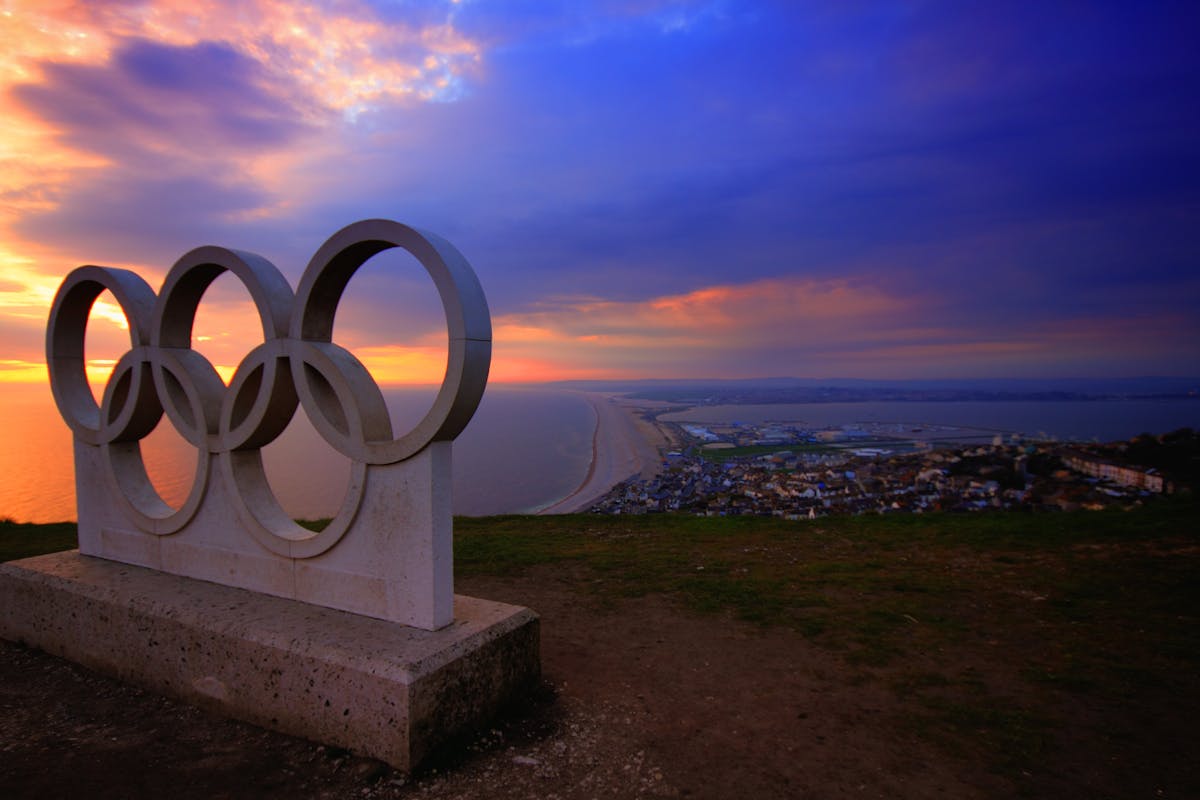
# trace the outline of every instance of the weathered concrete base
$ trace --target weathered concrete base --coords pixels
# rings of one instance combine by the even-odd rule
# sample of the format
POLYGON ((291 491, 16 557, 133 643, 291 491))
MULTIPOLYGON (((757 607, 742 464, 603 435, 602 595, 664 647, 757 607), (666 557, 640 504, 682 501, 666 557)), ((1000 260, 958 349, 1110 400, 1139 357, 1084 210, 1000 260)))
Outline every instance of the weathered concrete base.
POLYGON ((87 556, 71 551, 0 564, 0 635, 130 682, 254 724, 353 750, 409 771, 446 738, 480 724, 537 680, 540 671, 538 618, 530 609, 456 595, 453 624, 436 632, 87 556))

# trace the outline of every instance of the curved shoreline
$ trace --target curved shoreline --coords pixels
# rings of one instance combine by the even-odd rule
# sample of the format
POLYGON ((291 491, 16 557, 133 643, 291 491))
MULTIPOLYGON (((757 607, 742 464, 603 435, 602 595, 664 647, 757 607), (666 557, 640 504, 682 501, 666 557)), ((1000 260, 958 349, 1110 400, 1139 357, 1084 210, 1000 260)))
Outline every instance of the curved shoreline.
POLYGON ((537 511, 538 514, 563 514, 584 511, 605 495, 615 485, 635 475, 646 475, 656 473, 661 458, 658 449, 637 426, 637 422, 628 408, 618 405, 610 395, 582 392, 583 396, 591 405, 596 416, 596 426, 593 433, 592 454, 587 473, 579 486, 565 497, 537 511))

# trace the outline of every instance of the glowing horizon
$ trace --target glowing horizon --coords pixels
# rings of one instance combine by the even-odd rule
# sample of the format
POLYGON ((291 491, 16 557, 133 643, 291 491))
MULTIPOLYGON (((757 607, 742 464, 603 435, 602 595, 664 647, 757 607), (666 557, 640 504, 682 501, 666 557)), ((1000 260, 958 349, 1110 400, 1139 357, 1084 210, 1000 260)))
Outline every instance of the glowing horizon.
MULTIPOLYGON (((1194 96, 1200 88, 1200 65, 1172 7, 1092 10, 1084 26, 1076 9, 973 8, 942 2, 889 10, 767 3, 748 11, 718 0, 676 0, 519 9, 437 0, 397 5, 362 0, 307 3, 152 0, 107 5, 13 0, 0 11, 0 273, 0 384, 44 383, 44 329, 49 306, 60 280, 79 263, 126 265, 155 285, 182 252, 211 243, 262 252, 294 282, 322 239, 355 218, 390 217, 443 235, 475 266, 491 304, 495 333, 492 379, 501 383, 599 379, 853 375, 865 378, 1200 375, 1200 235, 1195 226, 1194 96), (1076 31, 1071 53, 1045 45, 1063 30, 1076 31)), ((370 282, 347 318, 345 344, 388 385, 437 384, 445 367, 444 333, 405 278, 382 290, 370 282)), ((257 336, 254 314, 218 296, 197 323, 197 344, 226 379, 257 336)), ((92 311, 89 373, 97 382, 121 349, 119 308, 101 304, 92 311)))

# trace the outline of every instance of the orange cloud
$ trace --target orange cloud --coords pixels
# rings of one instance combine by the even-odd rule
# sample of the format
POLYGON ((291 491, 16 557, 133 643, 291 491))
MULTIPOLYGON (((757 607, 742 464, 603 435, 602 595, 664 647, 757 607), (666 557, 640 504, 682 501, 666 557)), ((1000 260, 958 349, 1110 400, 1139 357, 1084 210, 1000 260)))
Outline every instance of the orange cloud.
POLYGON ((1017 325, 973 319, 949 325, 935 295, 891 293, 867 282, 794 278, 705 287, 692 292, 624 303, 583 297, 496 319, 496 380, 533 373, 544 379, 623 377, 660 378, 712 376, 753 377, 765 375, 911 377, 915 375, 1006 375, 1083 373, 1103 366, 1106 358, 1125 353, 1133 364, 1157 342, 1170 341, 1169 331, 1200 331, 1181 320, 1097 319, 1017 325), (942 319, 941 325, 929 325, 928 319, 942 319))
POLYGON ((565 380, 621 379, 630 377, 628 371, 609 369, 602 369, 583 363, 571 364, 555 358, 536 359, 504 354, 503 347, 498 347, 489 373, 489 383, 536 383, 565 380))
POLYGON ((23 255, 0 241, 0 262, 3 266, 3 284, 0 288, 0 314, 11 319, 15 318, 44 324, 62 276, 45 275, 37 269, 37 261, 32 257, 23 255))
POLYGON ((128 38, 146 38, 165 44, 185 46, 207 41, 225 43, 303 89, 316 104, 354 114, 383 99, 442 99, 481 58, 481 46, 457 31, 448 21, 412 25, 394 20, 382 21, 365 3, 343 2, 332 8, 283 0, 243 0, 232 13, 228 4, 217 0, 158 0, 154 2, 103 4, 14 0, 0 15, 0 33, 7 45, 0 57, 0 80, 7 84, 36 80, 38 61, 103 64, 118 41, 128 38))
MULTIPOLYGON (((6 45, 0 52, 0 197, 4 198, 2 226, 24 211, 53 207, 59 190, 77 170, 107 167, 105 159, 63 145, 55 139, 57 131, 15 102, 10 88, 40 82, 43 64, 105 65, 123 40, 148 39, 165 45, 186 46, 216 41, 259 63, 273 79, 267 87, 307 114, 314 125, 326 124, 330 110, 351 118, 381 103, 451 99, 461 92, 462 78, 479 66, 482 48, 445 21, 416 25, 380 20, 367 4, 344 2, 332 9, 281 0, 244 0, 232 14, 228 4, 214 0, 164 0, 136 3, 80 3, 69 0, 13 0, 0 13, 0 38, 6 45)), ((285 165, 264 153, 244 164, 247 172, 262 180, 280 176, 285 165)))
MULTIPOLYGON (((692 292, 634 301, 573 298, 523 313, 498 315, 494 320, 494 353, 490 379, 497 383, 579 379, 702 377, 749 377, 769 375, 894 377, 976 375, 1087 374, 1090 368, 1101 370, 1115 358, 1137 363, 1161 341, 1193 341, 1200 333, 1195 321, 1165 315, 1152 318, 1090 318, 1018 325, 997 322, 990 327, 972 319, 958 326, 925 322, 939 317, 933 298, 887 292, 869 283, 796 278, 705 287, 692 292)), ((247 297, 219 292, 201 304, 194 329, 194 344, 228 381, 234 367, 261 336, 257 315, 247 297)), ((440 384, 446 368, 445 332, 441 328, 408 339, 407 343, 364 344, 342 340, 382 384, 440 384)), ((119 307, 100 307, 89 327, 89 349, 94 340, 104 346, 89 355, 88 374, 99 392, 113 362, 125 348, 119 307)), ((45 381, 45 365, 30 356, 0 362, 0 382, 45 381)), ((43 325, 45 308, 25 310, 43 325)), ((0 303, 9 294, 0 286, 0 303)))
POLYGON ((592 299, 570 300, 543 309, 503 317, 497 321, 497 339, 503 334, 518 342, 587 342, 610 346, 699 346, 776 341, 783 337, 814 334, 833 326, 846 327, 842 335, 855 335, 852 330, 867 323, 876 328, 884 321, 893 322, 911 309, 914 300, 893 298, 873 286, 837 281, 771 279, 748 283, 706 287, 684 294, 627 302, 592 299))
MULTIPOLYGON (((23 215, 56 209, 64 192, 81 178, 116 166, 103 157, 64 144, 64 134, 20 102, 15 88, 43 83, 47 65, 106 66, 125 43, 138 38, 176 47, 217 42, 258 64, 269 78, 262 89, 279 97, 317 128, 352 118, 379 104, 453 99, 461 90, 462 78, 477 68, 483 55, 479 45, 453 28, 451 13, 416 24, 381 19, 368 4, 347 0, 328 7, 277 0, 242 0, 235 9, 218 0, 162 0, 127 3, 80 3, 75 0, 10 0, 0 14, 0 154, 0 312, 7 322, 30 326, 18 353, 12 353, 13 342, 6 342, 10 354, 33 364, 37 353, 28 343, 40 338, 53 295, 66 271, 96 256, 71 253, 65 243, 21 241, 10 232, 23 215)), ((287 207, 300 188, 283 186, 299 157, 294 147, 224 155, 264 191, 259 206, 235 212, 249 218, 277 214, 287 207)), ((124 318, 114 304, 99 302, 92 316, 122 323, 124 318)), ((0 380, 32 380, 36 370, 4 369, 0 380)), ((212 359, 226 377, 238 359, 223 355, 212 359)), ((169 141, 141 143, 152 152, 172 146, 169 141)), ((185 149, 171 158, 194 159, 202 157, 185 149)), ((150 281, 161 266, 141 273, 150 281)))
POLYGON ((532 372, 545 377, 685 377, 711 373, 722 357, 745 352, 745 367, 760 375, 765 366, 758 354, 797 342, 828 342, 831 336, 857 340, 911 312, 912 301, 893 298, 874 287, 843 281, 790 280, 779 279, 705 287, 691 292, 630 302, 585 298, 568 300, 529 312, 502 316, 495 321, 496 377, 532 372), (509 369, 508 364, 537 364, 536 370, 509 369))
POLYGON ((47 380, 47 367, 43 361, 28 361, 17 359, 0 359, 0 384, 13 383, 40 383, 47 380))
POLYGON ((353 350, 354 354, 371 373, 378 384, 441 384, 446 370, 446 347, 387 345, 360 348, 353 350))

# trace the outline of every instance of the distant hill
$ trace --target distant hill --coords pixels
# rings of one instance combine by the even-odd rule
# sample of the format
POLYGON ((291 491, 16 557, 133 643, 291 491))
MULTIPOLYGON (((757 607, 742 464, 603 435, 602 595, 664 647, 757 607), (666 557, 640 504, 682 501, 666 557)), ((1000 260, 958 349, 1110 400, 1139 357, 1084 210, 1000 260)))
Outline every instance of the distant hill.
POLYGON ((560 381, 548 385, 587 391, 627 392, 641 398, 693 404, 795 403, 808 402, 909 401, 1077 400, 1131 398, 1200 398, 1200 377, 1169 377, 1148 376, 1119 378, 1055 378, 878 380, 843 378, 686 379, 609 381, 560 381))

